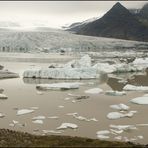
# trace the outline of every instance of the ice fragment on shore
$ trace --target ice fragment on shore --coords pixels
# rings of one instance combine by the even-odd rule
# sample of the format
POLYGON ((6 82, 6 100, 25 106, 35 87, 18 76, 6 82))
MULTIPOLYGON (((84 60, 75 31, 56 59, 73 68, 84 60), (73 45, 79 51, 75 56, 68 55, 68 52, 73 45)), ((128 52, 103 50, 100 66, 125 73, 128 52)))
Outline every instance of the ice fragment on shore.
POLYGON ((58 131, 60 129, 65 129, 70 128, 75 129, 79 127, 75 124, 71 123, 62 123, 61 126, 57 127, 58 131))
POLYGON ((20 109, 22 110, 17 110, 17 115, 22 115, 34 112, 34 110, 30 109, 20 109))
POLYGON ((94 94, 98 94, 102 92, 103 92, 103 90, 99 88, 91 88, 93 89, 86 90, 85 93, 94 94))

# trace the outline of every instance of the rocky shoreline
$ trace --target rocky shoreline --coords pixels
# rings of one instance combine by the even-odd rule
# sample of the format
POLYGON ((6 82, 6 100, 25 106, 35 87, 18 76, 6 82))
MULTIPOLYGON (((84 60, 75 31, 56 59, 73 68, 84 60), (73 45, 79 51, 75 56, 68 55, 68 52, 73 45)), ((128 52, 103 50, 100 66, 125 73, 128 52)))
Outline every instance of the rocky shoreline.
POLYGON ((45 136, 31 135, 32 134, 16 131, 15 131, 7 129, 0 129, 0 147, 146 147, 148 146, 137 144, 136 144, 129 142, 123 142, 109 141, 105 141, 96 139, 84 138, 80 137, 62 136, 49 135, 45 136))

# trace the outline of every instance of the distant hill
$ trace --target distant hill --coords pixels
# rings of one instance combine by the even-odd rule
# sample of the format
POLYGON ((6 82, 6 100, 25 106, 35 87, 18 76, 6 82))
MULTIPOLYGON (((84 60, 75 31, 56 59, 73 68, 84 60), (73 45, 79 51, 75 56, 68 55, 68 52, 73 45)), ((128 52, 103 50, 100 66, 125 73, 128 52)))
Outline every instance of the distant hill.
MULTIPOLYGON (((148 27, 139 21, 135 15, 134 15, 127 9, 118 2, 101 18, 85 24, 83 22, 83 25, 78 25, 70 28, 69 31, 73 31, 77 34, 79 34, 91 36, 108 37, 115 38, 130 40, 144 41, 148 41, 148 27)), ((144 12, 141 9, 140 13, 144 12)))

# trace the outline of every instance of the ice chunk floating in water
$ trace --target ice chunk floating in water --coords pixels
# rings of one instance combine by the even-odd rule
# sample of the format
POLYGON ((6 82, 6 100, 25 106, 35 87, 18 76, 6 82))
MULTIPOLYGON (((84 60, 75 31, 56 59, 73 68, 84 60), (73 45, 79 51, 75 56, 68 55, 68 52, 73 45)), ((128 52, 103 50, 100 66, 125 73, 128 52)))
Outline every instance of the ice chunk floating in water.
POLYGON ((137 112, 130 111, 129 113, 124 114, 117 112, 112 112, 108 113, 107 118, 110 119, 117 119, 125 117, 132 117, 134 114, 135 113, 137 112))
POLYGON ((126 95, 126 92, 122 91, 115 91, 109 90, 111 91, 106 91, 105 95, 106 93, 106 95, 115 96, 121 96, 126 95))
POLYGON ((79 87, 79 83, 55 83, 51 84, 39 84, 35 87, 39 89, 52 90, 63 90, 74 89, 78 89, 79 87))
POLYGON ((22 109, 17 111, 17 115, 22 115, 34 112, 34 110, 28 109, 22 109))
POLYGON ((131 100, 129 100, 133 103, 143 105, 148 105, 148 96, 144 95, 145 96, 135 98, 131 100))
POLYGON ((126 105, 121 103, 122 104, 113 105, 111 105, 109 106, 113 109, 122 110, 129 110, 130 107, 126 105))
POLYGON ((7 99, 8 97, 4 94, 0 94, 0 99, 7 99))
POLYGON ((60 129, 65 129, 70 128, 75 129, 79 127, 75 124, 71 123, 62 123, 61 126, 57 127, 58 131, 60 129))
POLYGON ((98 94, 102 92, 103 92, 103 90, 99 88, 91 88, 93 89, 86 90, 85 93, 94 94, 98 94))
POLYGON ((122 90, 133 91, 148 91, 148 86, 136 86, 128 84, 122 88, 124 89, 122 90))

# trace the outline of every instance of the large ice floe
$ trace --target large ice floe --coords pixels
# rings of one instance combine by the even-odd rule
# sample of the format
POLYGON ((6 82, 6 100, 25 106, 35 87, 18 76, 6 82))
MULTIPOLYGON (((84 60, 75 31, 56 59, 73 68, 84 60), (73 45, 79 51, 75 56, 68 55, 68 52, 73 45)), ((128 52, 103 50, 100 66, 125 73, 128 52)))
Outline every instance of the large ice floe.
POLYGON ((123 88, 123 90, 130 91, 148 91, 148 86, 137 86, 129 84, 125 85, 123 88))
POLYGON ((78 89, 80 84, 81 83, 75 83, 77 82, 73 83, 59 83, 45 84, 38 84, 36 87, 36 88, 46 90, 63 90, 74 89, 78 89))
POLYGON ((25 78, 38 78, 57 79, 91 79, 100 78, 100 75, 103 73, 118 73, 129 72, 142 71, 145 67, 138 66, 133 64, 133 63, 126 64, 126 63, 111 64, 105 63, 97 63, 94 65, 92 65, 91 58, 90 56, 86 55, 81 58, 82 59, 73 60, 64 65, 60 68, 46 68, 32 69, 24 71, 23 76, 25 78))
POLYGON ((135 98, 131 100, 129 100, 133 103, 143 105, 148 105, 148 95, 143 95, 145 96, 135 98))

